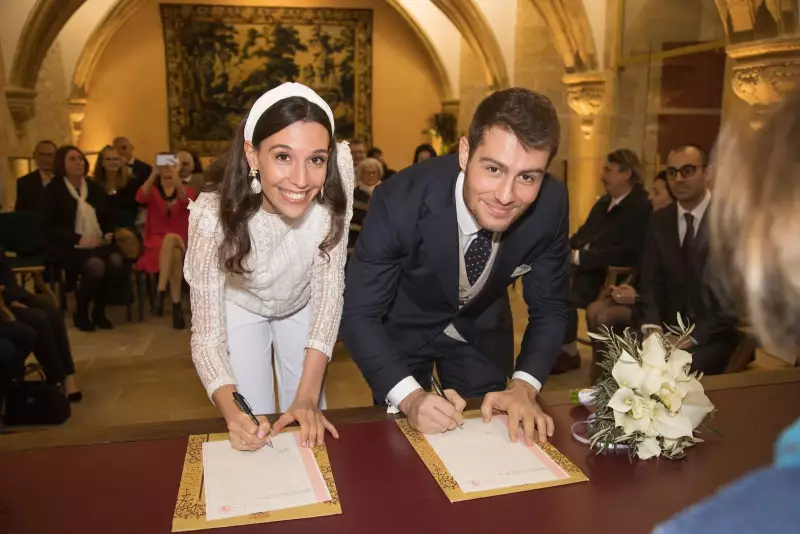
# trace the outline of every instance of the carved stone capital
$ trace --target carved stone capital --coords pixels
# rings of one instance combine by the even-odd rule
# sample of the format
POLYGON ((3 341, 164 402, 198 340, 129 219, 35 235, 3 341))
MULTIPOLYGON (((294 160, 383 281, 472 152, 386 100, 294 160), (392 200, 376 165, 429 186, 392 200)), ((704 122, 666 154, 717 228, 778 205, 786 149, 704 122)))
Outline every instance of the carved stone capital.
POLYGON ((34 117, 35 113, 35 101, 37 94, 35 90, 11 86, 5 89, 6 98, 10 112, 18 130, 21 130, 28 121, 34 117))
POLYGON ((81 97, 77 98, 72 98, 68 101, 70 125, 73 146, 79 146, 80 139, 82 132, 82 124, 85 117, 85 110, 87 101, 85 97, 81 97))
POLYGON ((736 61, 733 70, 732 87, 736 95, 749 104, 758 107, 768 107, 780 101, 784 95, 794 88, 800 78, 800 39, 794 38, 749 43, 731 46, 726 49, 728 56, 736 61))
POLYGON ((581 131, 585 139, 590 139, 594 128, 594 122, 602 107, 605 94, 605 79, 603 73, 596 72, 578 73, 565 75, 563 80, 567 87, 567 102, 569 106, 581 119, 581 131))

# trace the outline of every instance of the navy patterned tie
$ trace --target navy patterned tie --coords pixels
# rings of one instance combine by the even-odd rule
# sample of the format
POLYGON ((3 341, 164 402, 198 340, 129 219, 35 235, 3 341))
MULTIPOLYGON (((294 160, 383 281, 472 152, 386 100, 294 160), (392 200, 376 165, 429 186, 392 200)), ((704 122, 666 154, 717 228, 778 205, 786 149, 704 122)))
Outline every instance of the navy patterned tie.
POLYGON ((481 229, 477 234, 470 244, 464 256, 466 272, 470 286, 475 284, 485 268, 492 251, 492 234, 491 230, 481 229))

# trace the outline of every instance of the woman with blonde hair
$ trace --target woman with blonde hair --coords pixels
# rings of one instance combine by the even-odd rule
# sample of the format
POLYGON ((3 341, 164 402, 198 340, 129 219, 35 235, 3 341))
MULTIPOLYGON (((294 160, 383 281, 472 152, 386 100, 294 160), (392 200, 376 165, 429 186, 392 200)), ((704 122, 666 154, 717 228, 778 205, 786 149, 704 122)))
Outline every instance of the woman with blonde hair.
POLYGON ((130 228, 134 227, 138 209, 138 205, 135 198, 138 187, 135 177, 131 177, 128 167, 122 159, 117 150, 112 145, 106 145, 98 154, 92 179, 104 189, 108 198, 109 208, 113 214, 115 225, 130 228))
MULTIPOLYGON (((800 193, 800 152, 796 149, 800 135, 800 91, 795 91, 782 102, 757 133, 738 123, 725 129, 719 138, 714 168, 715 185, 710 222, 714 274, 728 294, 738 301, 751 322, 758 336, 768 350, 787 359, 796 359, 800 345, 800 193)), ((783 432, 775 448, 776 458, 773 466, 756 472, 725 488, 712 498, 692 508, 656 530, 658 534, 701 532, 757 532, 761 534, 796 531, 800 522, 800 510, 797 506, 797 497, 800 486, 800 419, 783 432)))

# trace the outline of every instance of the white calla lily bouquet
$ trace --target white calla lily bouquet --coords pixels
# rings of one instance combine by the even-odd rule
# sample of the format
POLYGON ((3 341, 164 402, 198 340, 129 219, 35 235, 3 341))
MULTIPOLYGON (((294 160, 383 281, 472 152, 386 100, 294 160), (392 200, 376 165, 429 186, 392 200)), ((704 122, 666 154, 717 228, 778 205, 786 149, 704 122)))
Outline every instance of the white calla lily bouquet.
POLYGON ((628 448, 630 455, 643 460, 661 456, 671 459, 682 458, 688 448, 701 441, 695 434, 702 422, 714 409, 701 384, 702 374, 689 372, 692 356, 689 352, 679 349, 690 336, 693 326, 686 327, 678 315, 679 328, 669 327, 670 337, 657 333, 650 334, 641 344, 628 328, 621 337, 606 329, 600 334, 589 334, 592 338, 605 343, 604 359, 598 364, 602 370, 600 379, 592 392, 592 403, 596 409, 588 429, 590 447, 600 453, 619 448, 628 448))

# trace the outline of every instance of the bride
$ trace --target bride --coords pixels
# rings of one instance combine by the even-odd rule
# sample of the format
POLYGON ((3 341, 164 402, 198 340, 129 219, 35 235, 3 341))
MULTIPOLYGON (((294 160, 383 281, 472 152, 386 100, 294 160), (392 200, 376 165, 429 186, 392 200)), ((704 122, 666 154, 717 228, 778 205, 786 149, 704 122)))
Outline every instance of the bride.
POLYGON ((190 207, 189 243, 183 272, 191 288, 192 326, 191 350, 196 369, 208 393, 225 418, 233 448, 255 451, 294 420, 300 424, 302 445, 322 444, 326 429, 338 438, 337 431, 321 412, 325 405, 323 386, 325 371, 337 337, 341 314, 348 227, 352 214, 354 182, 353 164, 348 144, 335 142, 333 113, 327 103, 311 89, 298 83, 286 83, 265 93, 255 102, 224 155, 211 168, 211 182, 190 207), (273 379, 277 380, 279 407, 284 413, 272 428, 264 415, 256 425, 236 404, 233 393, 238 391, 257 414, 276 413, 273 379))

